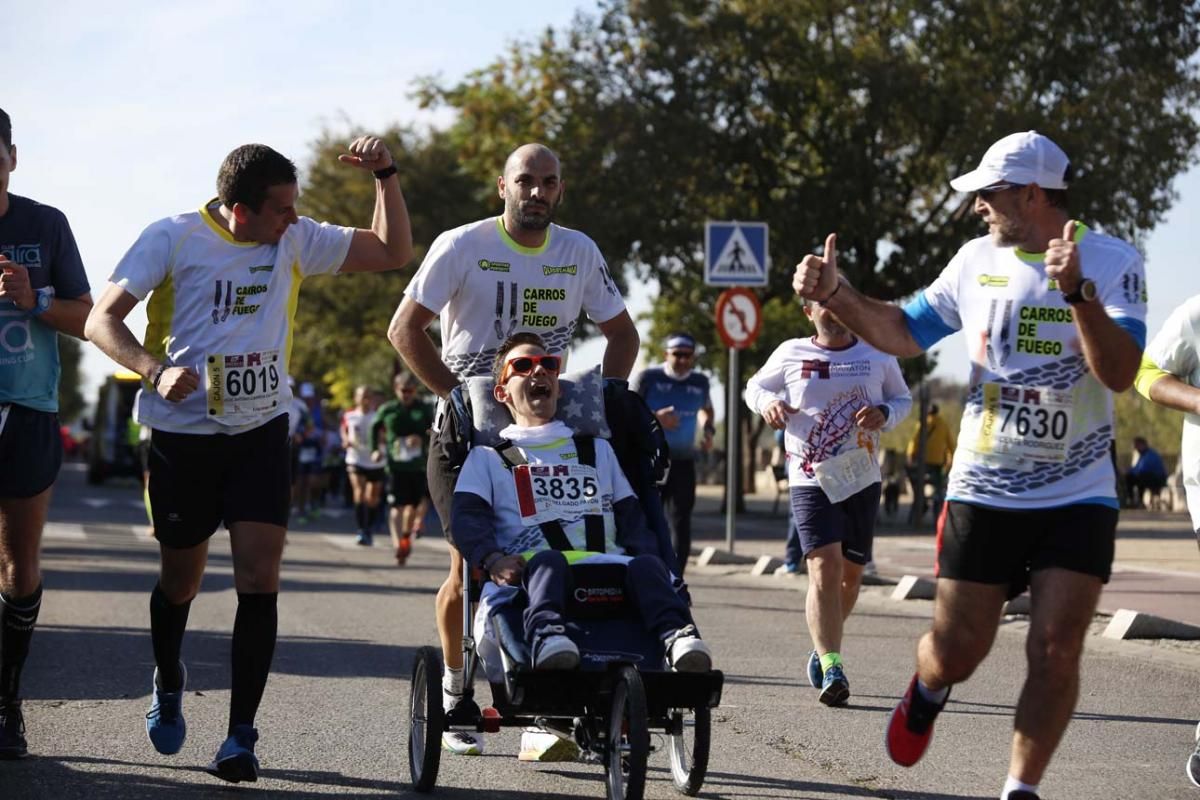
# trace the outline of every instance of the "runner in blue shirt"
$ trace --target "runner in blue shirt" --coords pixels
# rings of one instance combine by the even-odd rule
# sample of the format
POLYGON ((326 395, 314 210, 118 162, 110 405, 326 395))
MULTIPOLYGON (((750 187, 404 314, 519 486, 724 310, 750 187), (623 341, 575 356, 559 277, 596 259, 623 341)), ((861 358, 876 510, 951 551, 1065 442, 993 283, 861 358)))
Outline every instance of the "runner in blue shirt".
POLYGON ((695 463, 697 424, 703 431, 702 450, 711 450, 714 431, 714 416, 707 376, 694 371, 695 353, 695 339, 687 333, 674 333, 667 338, 664 364, 647 368, 635 378, 631 388, 643 397, 664 428, 670 450, 671 466, 666 484, 662 488, 663 501, 671 523, 677 560, 676 574, 683 575, 690 552, 691 542, 691 516, 695 501, 696 478, 695 463))
POLYGON ((59 331, 82 339, 84 325, 91 303, 88 281, 69 224, 60 210, 8 193, 9 178, 17 163, 17 148, 12 144, 11 119, 0 109, 0 759, 22 758, 27 750, 18 684, 40 607, 42 589, 39 560, 40 540, 53 485, 63 459, 57 412, 60 369, 57 339, 59 331))

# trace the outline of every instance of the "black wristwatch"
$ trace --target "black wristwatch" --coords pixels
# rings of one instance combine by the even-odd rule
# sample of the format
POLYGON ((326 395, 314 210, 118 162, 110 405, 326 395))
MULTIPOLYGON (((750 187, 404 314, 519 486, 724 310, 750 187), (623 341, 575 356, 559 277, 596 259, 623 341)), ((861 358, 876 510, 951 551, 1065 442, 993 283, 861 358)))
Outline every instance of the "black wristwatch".
POLYGON ((1090 279, 1084 278, 1080 282, 1075 291, 1070 293, 1063 293, 1063 300, 1069 304, 1075 304, 1094 301, 1097 297, 1097 290, 1095 282, 1090 279))
POLYGON ((398 173, 398 168, 394 164, 382 169, 373 171, 374 177, 378 180, 384 180, 389 177, 398 173))

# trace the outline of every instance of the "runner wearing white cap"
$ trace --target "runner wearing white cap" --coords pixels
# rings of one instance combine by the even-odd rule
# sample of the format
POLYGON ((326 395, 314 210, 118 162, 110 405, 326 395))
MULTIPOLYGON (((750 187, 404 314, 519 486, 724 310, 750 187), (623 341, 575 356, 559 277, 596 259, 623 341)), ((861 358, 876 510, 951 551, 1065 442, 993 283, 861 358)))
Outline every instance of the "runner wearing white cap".
POLYGON ((952 685, 966 680, 990 650, 1006 599, 1030 587, 1032 606, 1027 644, 1028 674, 1017 705, 1009 775, 1000 797, 1010 800, 1037 800, 1037 786, 1068 723, 1077 698, 1083 641, 1112 562, 1117 513, 1114 470, 1108 453, 1113 434, 1112 394, 1131 386, 1145 340, 1146 297, 1142 257, 1132 246, 1071 220, 1066 207, 1070 165, 1061 148, 1033 131, 1004 137, 988 150, 978 168, 951 182, 956 189, 975 192, 974 210, 988 226, 989 235, 966 243, 934 282, 904 307, 868 298, 853 289, 837 272, 836 233, 827 238, 824 257, 809 255, 796 267, 795 292, 828 307, 852 330, 877 348, 901 357, 916 356, 956 329, 964 331, 972 367, 946 503, 938 523, 938 583, 932 629, 919 641, 917 672, 887 725, 886 746, 892 760, 909 767, 922 757, 952 685))

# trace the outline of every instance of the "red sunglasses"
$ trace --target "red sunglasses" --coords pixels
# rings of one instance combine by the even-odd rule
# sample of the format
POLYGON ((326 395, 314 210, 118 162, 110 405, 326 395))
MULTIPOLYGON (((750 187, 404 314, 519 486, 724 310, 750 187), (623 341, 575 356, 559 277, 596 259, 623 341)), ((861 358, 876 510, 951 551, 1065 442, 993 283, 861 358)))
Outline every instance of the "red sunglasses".
POLYGON ((560 356, 547 355, 519 356, 508 359, 501 377, 500 383, 503 384, 514 375, 527 376, 531 374, 535 368, 540 365, 545 371, 556 374, 560 371, 561 363, 560 356))

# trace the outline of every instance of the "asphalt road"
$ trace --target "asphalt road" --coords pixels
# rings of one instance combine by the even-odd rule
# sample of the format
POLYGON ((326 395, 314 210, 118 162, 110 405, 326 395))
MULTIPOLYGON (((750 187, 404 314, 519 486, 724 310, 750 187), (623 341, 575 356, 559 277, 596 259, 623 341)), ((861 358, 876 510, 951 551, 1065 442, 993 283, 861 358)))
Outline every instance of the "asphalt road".
MULTIPOLYGON (((0 763, 0 799, 211 797, 392 797, 408 795, 406 755, 408 676, 415 648, 436 642, 432 599, 446 568, 444 544, 436 538, 421 539, 407 568, 396 569, 385 546, 355 547, 347 514, 298 528, 288 536, 275 666, 258 720, 262 771, 258 784, 228 787, 201 771, 223 739, 228 700, 229 639, 236 602, 225 533, 215 537, 202 593, 194 603, 183 653, 190 672, 184 709, 190 732, 181 754, 168 758, 154 752, 143 733, 152 673, 147 604, 157 569, 157 545, 146 536, 134 486, 86 487, 78 469, 63 472, 44 544, 46 598, 24 681, 30 759, 0 763)), ((802 618, 804 579, 754 579, 715 567, 690 571, 697 619, 727 677, 723 705, 715 711, 713 757, 702 797, 719 798, 997 798, 1006 773, 1013 707, 1024 674, 1022 619, 1007 620, 987 661, 970 681, 956 688, 924 761, 907 770, 888 762, 881 743, 885 718, 912 674, 914 644, 929 622, 930 603, 891 601, 883 589, 868 589, 850 622, 844 652, 853 695, 848 709, 823 708, 803 675, 809 645, 802 618)), ((1115 642, 1091 636, 1078 712, 1042 786, 1043 798, 1200 798, 1183 773, 1200 707, 1200 646, 1115 642)), ((529 764, 516 761, 519 733, 510 730, 488 737, 487 756, 473 758, 444 755, 437 798, 603 798, 603 769, 585 764, 529 764)), ((648 798, 673 797, 666 753, 652 753, 648 798)))

